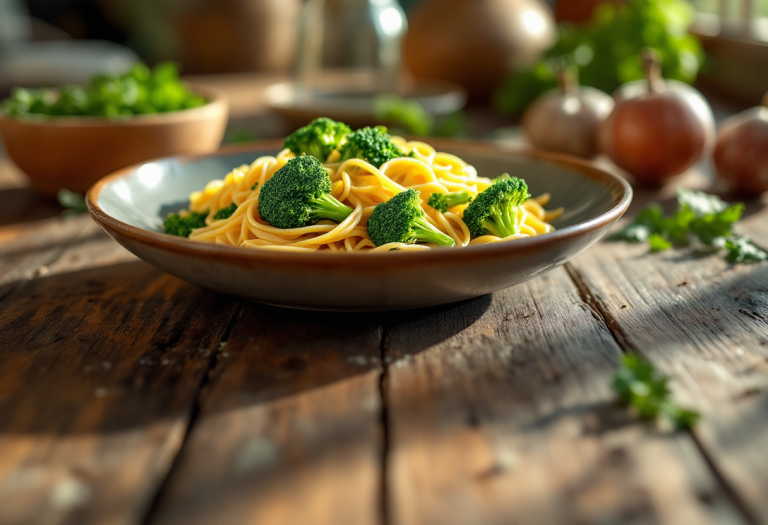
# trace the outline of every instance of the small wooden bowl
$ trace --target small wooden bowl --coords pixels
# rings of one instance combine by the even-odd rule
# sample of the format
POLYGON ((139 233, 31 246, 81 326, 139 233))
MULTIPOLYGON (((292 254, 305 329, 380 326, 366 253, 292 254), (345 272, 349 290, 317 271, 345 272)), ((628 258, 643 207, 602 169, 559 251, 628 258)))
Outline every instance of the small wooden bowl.
POLYGON ((155 158, 181 154, 202 154, 216 151, 221 143, 228 117, 228 101, 220 93, 207 89, 194 89, 197 93, 207 98, 210 103, 197 108, 173 112, 114 119, 95 117, 33 117, 17 118, 0 115, 0 131, 8 156, 31 180, 32 186, 39 193, 53 195, 63 188, 84 193, 100 178, 118 169, 155 158))

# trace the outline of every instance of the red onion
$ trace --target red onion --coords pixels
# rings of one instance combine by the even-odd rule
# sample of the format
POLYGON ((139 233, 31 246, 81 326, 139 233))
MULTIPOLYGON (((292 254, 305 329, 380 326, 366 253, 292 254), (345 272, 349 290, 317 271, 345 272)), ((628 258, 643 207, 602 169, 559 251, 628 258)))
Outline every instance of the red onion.
POLYGON ((647 80, 625 84, 614 95, 616 105, 612 113, 600 128, 598 140, 602 151, 609 155, 615 164, 632 175, 641 183, 658 184, 689 169, 707 153, 714 139, 714 119, 709 105, 700 93, 692 87, 677 81, 661 79, 658 55, 649 49, 642 54, 646 72, 647 80))
POLYGON ((734 192, 747 195, 757 195, 768 190, 768 93, 766 95, 762 106, 756 107, 729 118, 722 124, 714 152, 714 161, 718 176, 729 183, 734 192))

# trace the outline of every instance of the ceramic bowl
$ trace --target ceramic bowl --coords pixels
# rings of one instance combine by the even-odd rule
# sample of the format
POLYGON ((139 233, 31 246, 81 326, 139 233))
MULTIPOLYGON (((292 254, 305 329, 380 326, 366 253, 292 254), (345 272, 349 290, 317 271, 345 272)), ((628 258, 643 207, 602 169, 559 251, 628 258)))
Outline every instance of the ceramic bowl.
MULTIPOLYGON (((379 124, 393 125, 393 123, 382 122, 375 115, 375 102, 380 90, 372 88, 368 90, 354 87, 366 83, 348 74, 336 76, 332 75, 325 77, 319 85, 311 87, 301 87, 293 82, 282 82, 271 85, 265 90, 266 104, 273 111, 281 115, 287 126, 293 129, 303 126, 315 118, 324 116, 346 123, 354 128, 379 124)), ((461 109, 466 104, 466 94, 462 88, 456 84, 437 80, 424 80, 407 83, 399 94, 403 98, 417 101, 428 114, 435 116, 447 115, 461 109)))
POLYGON ((55 194, 62 188, 84 193, 100 178, 118 169, 151 159, 181 154, 198 154, 214 152, 220 146, 228 118, 228 103, 222 95, 213 90, 194 90, 209 99, 209 103, 198 108, 166 113, 137 116, 113 120, 96 117, 42 117, 20 118, 0 116, 0 131, 8 156, 31 180, 32 187, 41 194, 55 194))
POLYGON ((182 279, 210 289, 285 307, 337 310, 378 310, 411 308, 448 303, 491 293, 526 281, 562 265, 597 241, 623 215, 631 200, 631 187, 621 178, 577 158, 541 152, 505 150, 496 145, 434 139, 428 141, 439 150, 456 154, 475 166, 480 175, 495 176, 505 172, 525 178, 533 195, 549 192, 553 196, 549 208, 565 207, 565 213, 555 221, 556 232, 536 237, 457 249, 439 249, 427 251, 347 254, 339 253, 286 253, 220 246, 197 242, 160 233, 164 216, 187 206, 189 193, 203 187, 209 180, 222 177, 234 167, 280 150, 281 142, 262 142, 245 149, 230 149, 206 156, 168 158, 124 169, 101 180, 88 192, 87 201, 92 216, 111 237, 142 259, 182 279))

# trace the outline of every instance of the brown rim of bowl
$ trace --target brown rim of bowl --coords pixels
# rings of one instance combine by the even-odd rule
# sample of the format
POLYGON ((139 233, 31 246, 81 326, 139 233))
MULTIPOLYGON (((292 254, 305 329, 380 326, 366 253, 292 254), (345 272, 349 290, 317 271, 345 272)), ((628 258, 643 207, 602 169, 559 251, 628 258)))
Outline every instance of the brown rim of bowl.
MULTIPOLYGON (((106 214, 97 203, 99 194, 104 186, 131 173, 140 166, 154 161, 143 162, 120 170, 99 180, 87 193, 86 202, 93 219, 107 230, 112 230, 129 239, 164 250, 216 259, 223 259, 242 264, 252 261, 276 261, 325 266, 360 268, 360 261, 368 264, 379 262, 396 261, 400 264, 427 262, 442 259, 450 252, 451 258, 460 260, 485 258, 489 256, 502 257, 510 253, 542 249, 557 243, 561 240, 585 234, 612 223, 619 219, 628 208, 632 198, 632 188, 623 178, 600 168, 590 162, 566 155, 540 151, 527 148, 509 147, 474 141, 455 141, 447 139, 427 139, 432 146, 438 145, 444 151, 454 145, 474 148, 482 151, 512 153, 553 163, 573 169, 588 178, 609 188, 614 196, 620 196, 617 202, 607 211, 592 219, 539 236, 520 239, 510 242, 499 242, 448 250, 399 251, 383 253, 301 253, 248 249, 197 242, 132 226, 106 214)), ((282 148, 281 139, 224 147, 214 154, 200 155, 183 155, 175 157, 184 162, 248 151, 282 148)))
POLYGON ((139 125, 166 125, 173 122, 183 122, 200 118, 206 113, 210 113, 227 110, 229 105, 228 100, 222 92, 213 89, 194 87, 193 93, 203 96, 209 100, 205 105, 193 108, 169 112, 119 117, 112 119, 106 117, 92 116, 79 117, 75 116, 52 116, 38 115, 23 117, 11 117, 4 115, 0 110, 0 120, 33 126, 82 127, 103 127, 139 125))

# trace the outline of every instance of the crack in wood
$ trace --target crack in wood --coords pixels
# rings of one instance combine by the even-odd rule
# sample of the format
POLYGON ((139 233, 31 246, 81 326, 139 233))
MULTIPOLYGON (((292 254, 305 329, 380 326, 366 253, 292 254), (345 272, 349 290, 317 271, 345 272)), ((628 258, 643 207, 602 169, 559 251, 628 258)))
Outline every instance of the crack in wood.
MULTIPOLYGON (((629 340, 628 334, 609 310, 591 291, 587 283, 578 271, 571 264, 566 264, 565 268, 577 288, 580 297, 593 311, 598 313, 610 331, 623 353, 635 353, 642 354, 629 340)), ((717 482, 731 503, 748 525, 760 525, 761 521, 740 496, 735 488, 725 477, 701 442, 693 431, 684 432, 690 437, 717 482)), ((749 315, 746 311, 740 312, 749 315)))
MULTIPOLYGON (((605 324, 624 353, 637 351, 630 342, 628 337, 623 328, 616 319, 599 299, 592 294, 583 278, 576 269, 569 264, 565 264, 565 268, 577 288, 579 296, 586 305, 592 312, 594 317, 605 324)), ((626 305, 622 305, 622 309, 626 308, 626 305)))
POLYGON ((174 472, 178 467, 180 458, 186 446, 200 414, 202 408, 201 395, 214 379, 212 373, 218 362, 229 338, 235 325, 242 315, 244 304, 239 300, 231 319, 223 331, 216 350, 209 353, 207 370, 197 387, 182 441, 166 472, 148 506, 140 523, 147 525, 152 522, 154 516, 165 493, 169 479, 171 479, 174 472))

